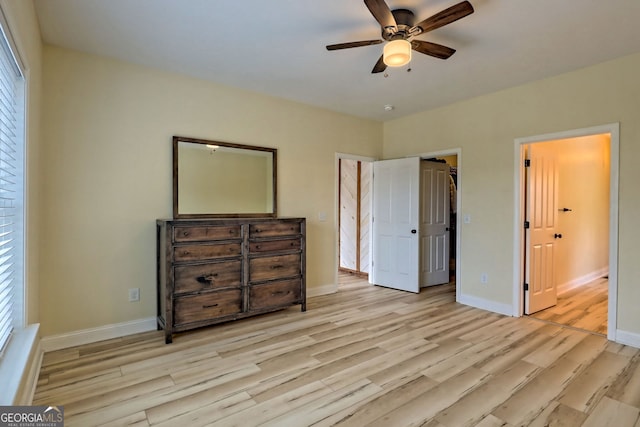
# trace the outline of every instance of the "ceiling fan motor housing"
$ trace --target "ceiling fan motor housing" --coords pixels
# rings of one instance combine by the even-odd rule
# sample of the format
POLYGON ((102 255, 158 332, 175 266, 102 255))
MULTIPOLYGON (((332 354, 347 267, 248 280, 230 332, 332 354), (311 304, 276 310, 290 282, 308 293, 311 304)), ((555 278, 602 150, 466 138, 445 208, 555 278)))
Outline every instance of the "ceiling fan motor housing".
POLYGON ((387 27, 382 29, 382 38, 388 41, 400 39, 407 39, 411 36, 410 29, 414 27, 415 21, 415 15, 411 10, 405 9, 396 9, 391 11, 392 14, 396 22, 397 28, 397 32, 387 27))

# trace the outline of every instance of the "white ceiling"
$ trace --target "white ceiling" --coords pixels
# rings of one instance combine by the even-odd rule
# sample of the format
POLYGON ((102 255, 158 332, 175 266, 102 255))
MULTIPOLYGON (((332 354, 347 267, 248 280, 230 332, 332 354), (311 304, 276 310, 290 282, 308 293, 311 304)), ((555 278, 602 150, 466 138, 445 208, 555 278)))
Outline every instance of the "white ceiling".
MULTIPOLYGON (((380 38, 380 27, 360 0, 34 0, 43 37, 46 43, 167 70, 375 120, 389 120, 501 89, 544 78, 640 51, 640 0, 470 0, 476 10, 474 14, 417 38, 453 47, 457 51, 449 60, 440 60, 414 52, 411 68, 388 69, 389 76, 370 73, 382 50, 382 44, 330 52, 324 48, 328 44, 380 38), (385 103, 395 105, 392 112, 383 111, 385 103)), ((413 10, 418 21, 455 4, 461 0, 386 0, 391 9, 406 8, 413 10)))

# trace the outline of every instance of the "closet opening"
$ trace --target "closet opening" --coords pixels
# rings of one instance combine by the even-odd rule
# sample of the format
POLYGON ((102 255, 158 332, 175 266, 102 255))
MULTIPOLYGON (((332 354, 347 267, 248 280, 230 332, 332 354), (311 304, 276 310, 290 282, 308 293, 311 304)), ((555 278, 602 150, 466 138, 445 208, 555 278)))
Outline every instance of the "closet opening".
MULTIPOLYGON (((416 184, 420 180, 418 202, 421 212, 430 211, 431 218, 427 219, 427 215, 422 215, 415 227, 419 230, 415 255, 416 283, 416 293, 421 288, 449 283, 455 289, 456 295, 460 295, 460 261, 458 256, 460 244, 460 219, 457 214, 460 203, 460 171, 461 149, 425 153, 415 156, 421 165, 420 176, 416 175, 416 184), (427 187, 431 188, 431 196, 425 197, 427 187), (445 215, 441 207, 446 204, 445 215), (437 219, 432 212, 438 212, 437 219), (441 172, 442 168, 446 168, 446 173, 441 172)), ((376 162, 372 159, 343 154, 336 154, 336 250, 336 290, 341 287, 360 282, 383 284, 382 280, 375 277, 372 263, 375 240, 372 221, 375 202, 374 165, 385 164, 387 160, 376 162)), ((397 289, 403 289, 393 281, 385 286, 397 289)))
POLYGON ((447 178, 447 185, 445 189, 445 209, 438 208, 438 200, 443 199, 436 194, 432 194, 433 189, 426 185, 422 185, 422 192, 421 233, 424 237, 420 248, 421 256, 421 287, 456 282, 457 234, 457 220, 458 202, 457 198, 458 176, 458 158, 456 154, 427 158, 423 158, 421 162, 430 162, 443 165, 447 178), (440 211, 447 215, 446 222, 442 222, 441 227, 445 227, 446 238, 443 242, 445 249, 439 253, 427 247, 433 246, 433 238, 428 231, 431 226, 429 222, 432 214, 427 215, 426 209, 433 213, 440 211), (444 271, 437 273, 438 277, 434 277, 431 266, 440 264, 445 266, 444 271), (445 262, 439 261, 441 257, 445 262))

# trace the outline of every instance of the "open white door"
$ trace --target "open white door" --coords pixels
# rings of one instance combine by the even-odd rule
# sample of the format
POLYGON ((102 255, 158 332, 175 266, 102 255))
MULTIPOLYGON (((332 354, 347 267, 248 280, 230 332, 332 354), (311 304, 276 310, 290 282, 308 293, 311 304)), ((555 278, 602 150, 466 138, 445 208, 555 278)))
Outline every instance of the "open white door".
POLYGON ((556 157, 553 144, 539 143, 528 146, 528 157, 530 164, 526 169, 527 191, 526 221, 530 224, 526 231, 525 276, 525 314, 531 314, 557 304, 557 287, 555 273, 555 252, 557 240, 563 237, 556 231, 558 212, 557 206, 558 176, 556 157))
POLYGON ((407 158, 374 162, 373 197, 372 258, 373 262, 370 278, 371 283, 396 289, 418 293, 420 289, 419 284, 419 237, 418 232, 419 210, 419 182, 420 158, 407 158))
POLYGON ((449 252, 450 238, 449 234, 450 222, 450 165, 443 163, 422 160, 420 168, 420 188, 421 192, 420 227, 420 251, 421 265, 420 282, 422 286, 430 286, 449 283, 449 252))

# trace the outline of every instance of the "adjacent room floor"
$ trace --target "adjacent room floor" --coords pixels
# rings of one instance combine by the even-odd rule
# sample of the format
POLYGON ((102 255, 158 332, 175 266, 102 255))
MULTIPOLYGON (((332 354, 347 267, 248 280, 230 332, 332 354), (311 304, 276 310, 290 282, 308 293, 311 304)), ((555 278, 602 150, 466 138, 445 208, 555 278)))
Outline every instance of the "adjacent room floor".
POLYGON ((606 336, 607 332, 608 306, 608 278, 600 278, 589 283, 569 290, 558 295, 558 301, 556 305, 531 315, 534 318, 572 327, 604 335, 606 336))

